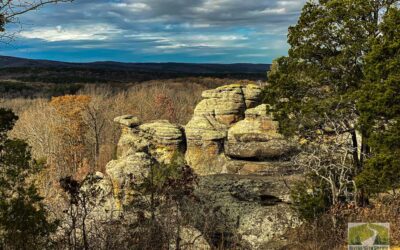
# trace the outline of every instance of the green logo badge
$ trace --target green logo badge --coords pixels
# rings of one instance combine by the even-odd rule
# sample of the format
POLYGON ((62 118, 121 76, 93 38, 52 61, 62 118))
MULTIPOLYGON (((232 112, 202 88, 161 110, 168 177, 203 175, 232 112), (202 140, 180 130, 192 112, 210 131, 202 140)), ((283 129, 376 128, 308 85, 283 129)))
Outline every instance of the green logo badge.
POLYGON ((349 250, 384 250, 389 249, 389 223, 348 223, 348 234, 349 250))

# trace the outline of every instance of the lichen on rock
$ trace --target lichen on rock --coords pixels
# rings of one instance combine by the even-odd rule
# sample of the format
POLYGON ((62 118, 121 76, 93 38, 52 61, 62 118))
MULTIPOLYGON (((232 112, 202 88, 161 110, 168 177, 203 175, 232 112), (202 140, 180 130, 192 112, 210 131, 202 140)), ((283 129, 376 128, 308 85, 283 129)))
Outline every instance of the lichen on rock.
POLYGON ((295 147, 293 143, 286 139, 278 132, 279 126, 278 122, 273 120, 272 116, 269 112, 266 104, 262 104, 255 108, 246 110, 245 115, 246 115, 245 119, 238 122, 231 127, 228 131, 227 140, 225 144, 225 152, 227 156, 239 159, 256 159, 260 160, 267 159, 274 159, 283 157, 293 151, 295 147))
POLYGON ((224 142, 227 137, 228 129, 237 122, 244 118, 246 109, 255 105, 261 98, 261 88, 255 85, 247 85, 233 84, 220 87, 213 90, 207 90, 202 93, 203 100, 196 106, 193 117, 185 127, 187 142, 186 160, 191 167, 199 174, 203 175, 221 173, 226 172, 225 164, 227 159, 224 153, 224 142))
POLYGON ((283 158, 295 150, 295 144, 290 141, 278 132, 279 128, 279 124, 275 121, 266 104, 261 104, 261 97, 262 91, 260 87, 256 85, 243 85, 235 84, 220 87, 216 89, 204 91, 202 95, 203 99, 196 107, 193 117, 185 127, 186 132, 187 144, 186 159, 188 163, 198 174, 203 175, 223 173, 239 173, 239 171, 231 172, 232 168, 232 160, 240 159, 257 160, 274 160, 283 158))
POLYGON ((115 118, 115 121, 121 125, 122 129, 122 133, 118 144, 117 159, 108 163, 106 167, 106 172, 111 180, 113 191, 113 197, 115 206, 115 210, 123 210, 123 206, 130 203, 133 199, 134 193, 132 186, 133 183, 139 183, 147 176, 151 166, 156 161, 160 163, 169 163, 176 152, 184 151, 184 136, 181 127, 164 120, 154 121, 149 123, 141 124, 138 119, 130 115, 115 118))
POLYGON ((188 208, 201 219, 182 229, 182 242, 188 243, 194 238, 201 236, 196 244, 192 245, 193 249, 209 249, 213 239, 207 238, 201 233, 202 223, 209 218, 201 218, 201 210, 203 205, 207 205, 212 211, 223 210, 223 218, 216 219, 215 235, 227 233, 238 235, 245 249, 272 249, 275 245, 280 247, 280 238, 287 228, 298 225, 299 221, 290 208, 289 185, 300 176, 299 171, 286 158, 296 150, 296 144, 279 133, 279 124, 274 119, 269 110, 269 106, 261 103, 262 89, 256 85, 233 84, 206 91, 202 94, 203 99, 196 107, 192 118, 185 127, 163 120, 154 121, 142 124, 136 117, 130 115, 114 118, 122 126, 122 134, 118 144, 117 159, 110 162, 106 167, 107 176, 102 182, 109 180, 108 184, 102 183, 112 196, 114 210, 122 211, 125 205, 130 203, 135 196, 131 184, 140 182, 148 174, 152 164, 168 164, 176 153, 185 154, 186 163, 199 175, 199 183, 195 192, 201 203, 188 208))

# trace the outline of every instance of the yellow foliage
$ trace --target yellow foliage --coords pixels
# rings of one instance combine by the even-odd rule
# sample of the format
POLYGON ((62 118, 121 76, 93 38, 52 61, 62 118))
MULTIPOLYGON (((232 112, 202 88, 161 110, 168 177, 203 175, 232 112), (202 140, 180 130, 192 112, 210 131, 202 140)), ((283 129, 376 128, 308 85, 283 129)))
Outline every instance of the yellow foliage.
POLYGON ((50 106, 55 109, 55 113, 58 117, 57 122, 54 123, 54 132, 59 139, 61 147, 60 148, 62 157, 58 163, 67 168, 73 168, 70 174, 74 174, 78 169, 84 165, 83 163, 85 152, 85 135, 88 131, 88 127, 85 121, 84 113, 88 108, 91 101, 91 97, 86 95, 64 95, 66 96, 53 97, 50 102, 50 106))
POLYGON ((299 143, 301 144, 299 145, 304 145, 308 143, 309 141, 307 139, 303 138, 301 139, 300 139, 299 143))

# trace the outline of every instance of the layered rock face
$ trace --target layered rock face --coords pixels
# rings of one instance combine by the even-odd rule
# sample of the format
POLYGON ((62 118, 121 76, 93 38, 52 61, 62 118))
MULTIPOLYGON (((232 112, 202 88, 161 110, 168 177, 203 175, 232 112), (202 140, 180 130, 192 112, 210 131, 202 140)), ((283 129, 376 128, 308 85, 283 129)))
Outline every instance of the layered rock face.
POLYGON ((227 159, 224 153, 224 142, 227 137, 227 131, 232 125, 244 118, 244 114, 246 109, 253 107, 260 102, 262 89, 255 85, 249 85, 245 86, 239 85, 226 85, 213 90, 207 90, 202 93, 203 100, 196 106, 193 117, 185 127, 187 142, 187 146, 186 159, 189 165, 199 174, 203 175, 221 173, 226 172, 224 168, 227 159))
POLYGON ((287 186, 300 177, 298 170, 293 167, 287 159, 296 149, 296 145, 278 132, 279 126, 269 111, 269 106, 261 102, 262 89, 254 85, 229 85, 212 90, 205 91, 202 95, 204 99, 197 105, 193 117, 185 127, 187 143, 186 160, 198 175, 204 176, 200 180, 197 192, 205 204, 212 204, 213 209, 219 209, 224 210, 224 218, 220 218, 224 233, 234 232, 242 237, 242 247, 246 249, 273 249, 281 247, 284 241, 281 237, 288 228, 298 225, 299 222, 290 207, 289 190, 287 186))
POLYGON ((159 120, 148 123, 141 124, 138 118, 128 115, 114 118, 114 121, 120 124, 122 128, 122 134, 118 143, 117 157, 122 158, 134 152, 141 152, 148 153, 162 163, 169 163, 174 153, 178 151, 185 152, 185 146, 183 129, 179 125, 173 124, 165 120, 159 120))
POLYGON ((272 115, 268 114, 268 108, 266 104, 264 104, 245 111, 245 119, 240 121, 235 124, 228 130, 226 143, 225 144, 225 154, 230 157, 240 159, 255 159, 259 160, 270 159, 275 159, 283 157, 293 151, 295 148, 294 144, 285 139, 282 135, 277 132, 279 128, 278 122, 274 121, 272 115))
MULTIPOLYGON (((253 175, 233 175, 227 174, 223 175, 211 175, 200 178, 197 194, 205 204, 211 205, 211 209, 221 214, 216 218, 211 218, 220 222, 215 228, 215 235, 223 235, 227 240, 236 241, 228 238, 232 235, 240 238, 240 247, 235 249, 284 249, 285 240, 282 236, 288 229, 299 225, 299 221, 290 207, 290 193, 285 183, 293 181, 297 176, 286 176, 284 182, 282 178, 273 176, 253 175)), ((210 218, 204 217, 200 223, 204 221, 206 223, 210 218)))
POLYGON ((253 159, 261 160, 268 159, 272 160, 281 158, 287 155, 293 151, 295 146, 278 133, 278 124, 268 112, 268 108, 266 104, 261 104, 261 97, 262 89, 255 85, 229 85, 220 87, 214 90, 205 91, 202 95, 204 99, 198 104, 194 112, 194 116, 185 127, 187 143, 186 159, 188 163, 198 174, 203 175, 226 173, 238 173, 238 169, 234 167, 236 159, 240 160, 253 159))
POLYGON ((117 159, 107 164, 106 171, 111 181, 114 210, 122 211, 124 204, 128 204, 134 196, 131 185, 147 175, 151 165, 158 162, 168 164, 176 153, 184 154, 188 165, 200 176, 196 194, 203 205, 196 204, 191 208, 199 219, 192 224, 194 231, 204 229, 204 223, 212 218, 197 216, 206 211, 221 211, 222 217, 212 219, 216 223, 214 236, 207 238, 208 243, 216 245, 220 235, 239 235, 242 249, 276 249, 284 241, 281 237, 286 229, 299 223, 289 205, 290 201, 288 186, 302 175, 286 160, 297 146, 278 132, 278 124, 269 112, 269 106, 261 103, 262 89, 255 85, 229 85, 203 92, 203 99, 195 109, 193 117, 184 128, 164 120, 155 121, 143 124, 133 116, 121 116, 114 120, 122 126, 122 134, 118 144, 117 159))
POLYGON ((133 195, 131 185, 135 182, 139 182, 147 175, 151 165, 156 162, 168 164, 176 152, 184 152, 184 136, 181 127, 170 123, 164 120, 155 121, 150 123, 143 124, 135 117, 128 115, 115 118, 114 121, 120 124, 122 128, 122 133, 118 144, 117 159, 108 163, 106 167, 106 171, 112 182, 114 198, 115 210, 118 211, 122 210, 122 206, 130 202, 133 195))

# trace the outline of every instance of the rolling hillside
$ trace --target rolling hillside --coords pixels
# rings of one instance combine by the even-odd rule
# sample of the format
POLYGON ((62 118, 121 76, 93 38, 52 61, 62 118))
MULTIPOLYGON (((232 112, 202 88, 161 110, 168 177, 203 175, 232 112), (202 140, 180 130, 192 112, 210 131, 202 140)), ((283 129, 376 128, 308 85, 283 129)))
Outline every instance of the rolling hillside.
POLYGON ((102 62, 80 63, 73 63, 44 60, 36 60, 4 56, 0 56, 0 80, 10 79, 31 82, 74 83, 79 82, 89 83, 116 82, 138 82, 150 80, 175 78, 182 77, 203 76, 242 79, 263 80, 266 76, 266 72, 269 68, 269 64, 205 64, 183 63, 127 63, 106 61, 102 62))

